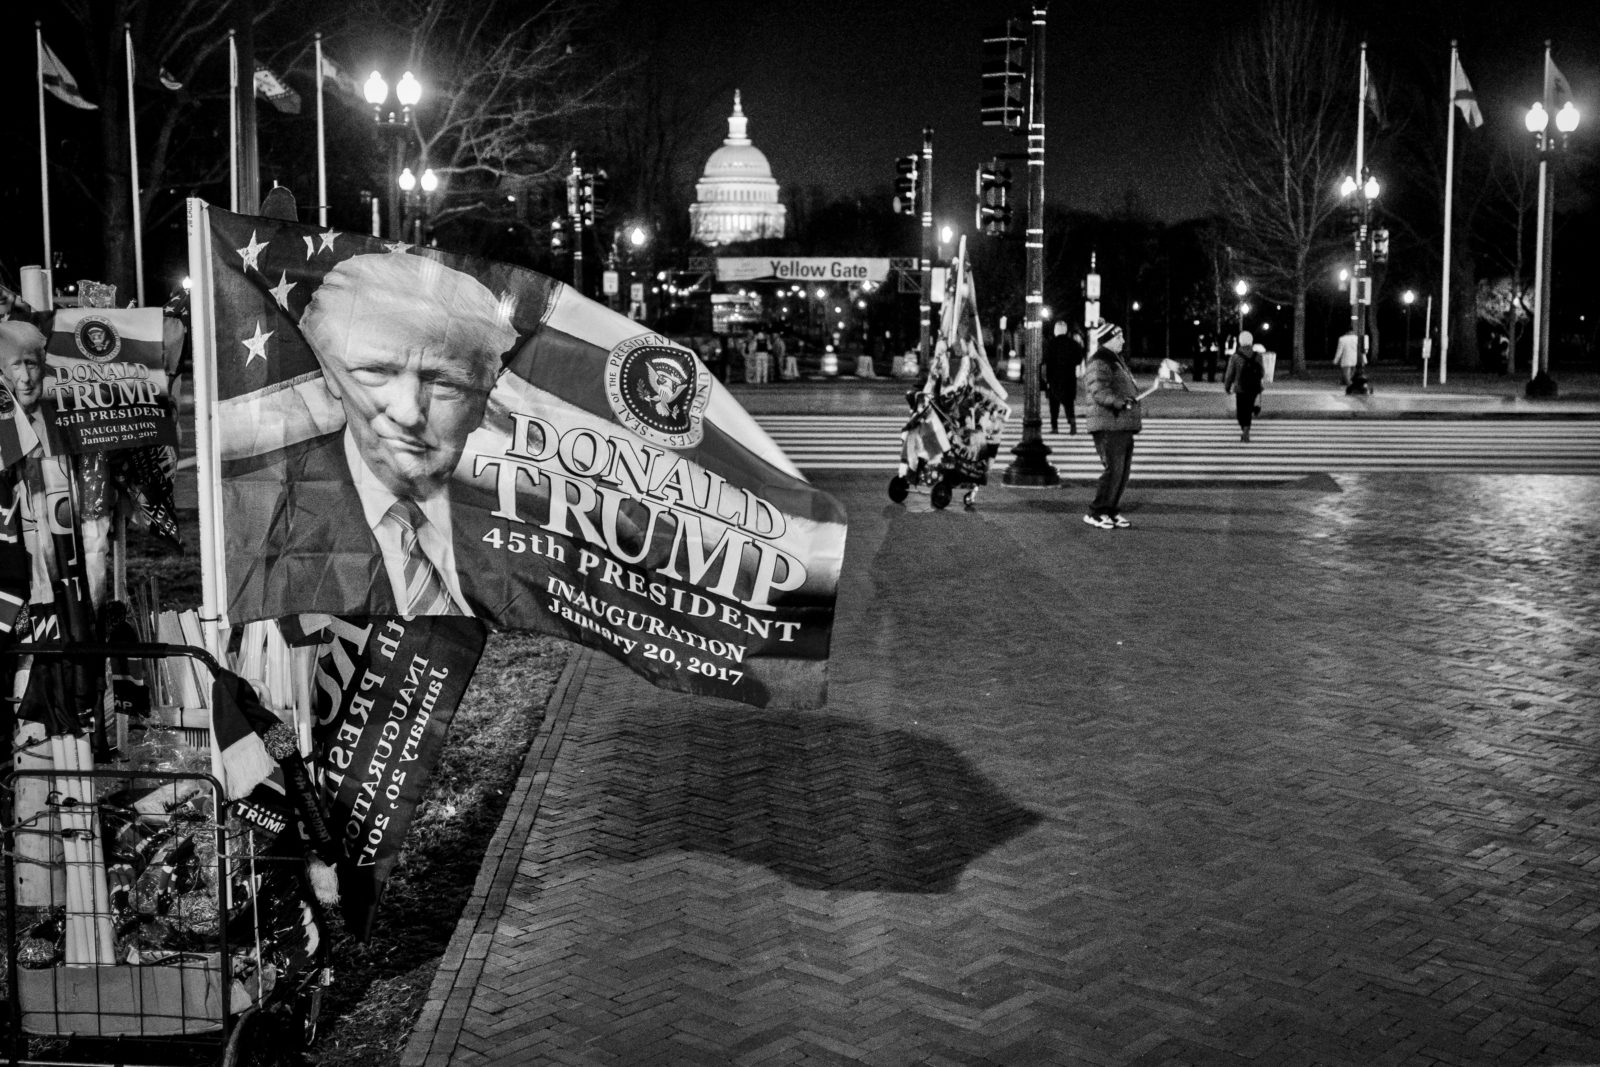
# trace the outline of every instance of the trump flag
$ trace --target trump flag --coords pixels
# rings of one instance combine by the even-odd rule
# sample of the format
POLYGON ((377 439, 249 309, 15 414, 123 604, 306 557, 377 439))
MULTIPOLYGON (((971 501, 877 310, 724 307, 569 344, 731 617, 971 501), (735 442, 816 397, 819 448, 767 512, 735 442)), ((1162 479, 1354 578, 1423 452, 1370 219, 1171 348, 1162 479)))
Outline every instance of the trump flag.
POLYGON ((846 524, 839 503, 813 487, 689 350, 547 277, 506 264, 197 205, 193 214, 205 256, 190 268, 210 312, 209 348, 214 365, 213 432, 223 614, 231 624, 308 612, 341 615, 471 615, 498 627, 539 631, 604 650, 659 686, 758 705, 815 706, 822 704, 846 524))

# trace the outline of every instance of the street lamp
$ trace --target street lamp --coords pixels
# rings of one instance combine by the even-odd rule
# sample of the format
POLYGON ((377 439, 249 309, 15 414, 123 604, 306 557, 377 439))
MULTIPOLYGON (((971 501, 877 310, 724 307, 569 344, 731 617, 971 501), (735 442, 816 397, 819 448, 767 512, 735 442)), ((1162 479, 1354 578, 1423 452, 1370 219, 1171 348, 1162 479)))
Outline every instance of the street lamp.
POLYGON ((1549 372, 1549 350, 1551 291, 1553 287, 1552 260, 1554 176, 1549 167, 1551 157, 1565 149, 1568 137, 1579 125, 1580 113, 1569 98, 1554 115, 1558 137, 1549 132, 1549 110, 1555 103, 1556 81, 1548 39, 1545 43, 1545 100, 1533 104, 1525 118, 1526 128, 1534 135, 1539 158, 1539 221, 1537 241, 1535 292, 1536 298, 1532 374, 1525 391, 1528 397, 1556 397, 1558 390, 1557 384, 1549 372))
MULTIPOLYGON (((413 113, 422 96, 422 85, 409 70, 404 72, 394 89, 395 100, 400 106, 399 114, 391 109, 385 117, 384 106, 389 96, 389 84, 375 69, 363 85, 364 96, 372 109, 375 126, 391 138, 391 172, 397 185, 409 191, 402 183, 409 170, 403 172, 402 165, 405 140, 412 135, 413 113)), ((390 237, 397 241, 401 240, 403 231, 400 198, 392 195, 390 206, 390 237)))
POLYGON ((1405 344, 1402 359, 1409 360, 1411 328, 1410 315, 1412 306, 1417 298, 1414 290, 1408 289, 1402 293, 1402 299, 1405 323, 1405 344))
POLYGON ((1357 364, 1351 381, 1346 388, 1346 394, 1355 395, 1370 393, 1371 389, 1365 375, 1369 343, 1367 318, 1371 301, 1371 285, 1369 271, 1369 258, 1375 250, 1371 224, 1372 214, 1381 189, 1377 179, 1369 173, 1364 173, 1358 182, 1357 177, 1347 175, 1341 184, 1341 195, 1356 214, 1354 249, 1355 267, 1350 279, 1351 328, 1357 339, 1357 364))

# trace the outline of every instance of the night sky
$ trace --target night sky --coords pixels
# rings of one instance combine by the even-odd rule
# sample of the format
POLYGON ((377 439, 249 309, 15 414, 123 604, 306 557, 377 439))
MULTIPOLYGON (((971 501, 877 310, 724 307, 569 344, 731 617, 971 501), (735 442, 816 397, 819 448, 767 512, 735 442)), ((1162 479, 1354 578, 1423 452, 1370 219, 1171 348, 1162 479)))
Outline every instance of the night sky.
MULTIPOLYGON (((697 0, 679 21, 687 78, 709 69, 737 80, 753 137, 784 187, 819 185, 841 193, 882 194, 892 177, 894 157, 918 150, 924 124, 935 130, 936 220, 971 230, 973 170, 993 152, 1025 152, 1027 139, 978 124, 980 45, 985 29, 1026 8, 1021 4, 944 0, 854 3, 831 0, 803 5, 697 0)), ((1130 192, 1158 219, 1174 221, 1206 213, 1209 194, 1196 171, 1201 103, 1218 47, 1248 24, 1258 5, 1248 0, 1220 0, 1207 4, 1151 0, 1088 3, 1057 0, 1049 6, 1047 49, 1047 183, 1049 200, 1078 210, 1119 210, 1130 192)), ((1528 0, 1518 4, 1420 2, 1340 5, 1356 32, 1371 36, 1374 77, 1384 88, 1404 91, 1418 56, 1435 50, 1438 79, 1446 76, 1450 36, 1461 37, 1464 61, 1491 124, 1520 126, 1520 113, 1538 92, 1543 37, 1555 38, 1556 56, 1597 127, 1600 121, 1600 24, 1591 5, 1528 0)), ((708 118, 704 144, 707 153, 726 135, 726 109, 708 118)), ((1443 137, 1442 103, 1438 120, 1424 135, 1443 137)), ((1352 123, 1356 63, 1351 55, 1352 123)))
MULTIPOLYGON (((819 0, 805 5, 756 0, 680 0, 669 9, 652 7, 659 0, 627 0, 666 15, 672 38, 656 60, 689 85, 726 85, 729 91, 704 112, 682 178, 685 195, 706 158, 725 136, 733 86, 741 89, 752 136, 786 191, 816 189, 824 196, 888 197, 896 157, 919 150, 923 126, 935 129, 935 220, 971 232, 974 168, 993 153, 1023 153, 1027 139, 978 124, 981 41, 985 30, 1027 10, 1024 4, 986 0, 819 0)), ((1169 223, 1204 214, 1210 194, 1198 170, 1201 105, 1218 48, 1245 27, 1258 7, 1252 0, 1123 0, 1100 2, 1054 0, 1049 9, 1047 59, 1047 186, 1051 204, 1095 212, 1119 211, 1131 194, 1149 215, 1169 223)), ((1576 150, 1600 156, 1600 25, 1593 4, 1524 0, 1515 5, 1439 0, 1346 0, 1333 6, 1371 39, 1373 76, 1387 92, 1421 91, 1418 74, 1424 56, 1441 93, 1451 36, 1462 38, 1462 55, 1492 129, 1520 139, 1520 113, 1538 92, 1542 41, 1549 36, 1587 119, 1574 140, 1576 150)), ((37 203, 31 33, 13 33, 0 49, 10 60, 0 78, 25 106, 14 112, 9 172, 0 189, 0 205, 25 234, 0 234, 0 256, 7 271, 36 258, 37 203)), ((1443 113, 1389 136, 1443 138, 1443 113)), ((332 54, 363 72, 373 59, 341 39, 332 54)), ((1579 207, 1584 192, 1569 185, 1562 191, 1562 210, 1579 207)), ((1350 55, 1353 120, 1355 54, 1350 55)), ((63 107, 49 105, 60 123, 63 107)))

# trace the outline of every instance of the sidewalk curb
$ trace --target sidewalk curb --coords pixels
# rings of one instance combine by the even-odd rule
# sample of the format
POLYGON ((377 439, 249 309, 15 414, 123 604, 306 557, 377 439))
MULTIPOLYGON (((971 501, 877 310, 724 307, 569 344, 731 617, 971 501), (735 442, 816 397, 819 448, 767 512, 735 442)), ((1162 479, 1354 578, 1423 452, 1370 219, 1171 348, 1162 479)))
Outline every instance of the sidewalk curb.
POLYGON ((476 883, 466 903, 399 1061, 402 1067, 446 1067, 459 1043, 463 1021, 523 854, 523 847, 508 847, 513 840, 525 844, 542 802, 545 786, 596 654, 591 650, 575 645, 552 693, 538 731, 527 752, 501 820, 486 847, 476 883))

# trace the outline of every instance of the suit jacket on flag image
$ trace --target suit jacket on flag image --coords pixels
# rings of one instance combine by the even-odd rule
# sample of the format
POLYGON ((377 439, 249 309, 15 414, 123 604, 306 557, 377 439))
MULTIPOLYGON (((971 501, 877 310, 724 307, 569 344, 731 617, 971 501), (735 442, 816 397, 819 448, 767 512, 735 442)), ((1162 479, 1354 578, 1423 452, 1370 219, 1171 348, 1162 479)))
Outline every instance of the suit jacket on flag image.
POLYGON ((810 484, 691 352, 550 279, 521 268, 334 231, 204 209, 210 256, 198 284, 213 293, 217 447, 226 613, 231 624, 304 612, 354 616, 405 613, 420 567, 443 582, 451 595, 419 613, 463 612, 498 626, 550 633, 607 651, 660 686, 763 705, 814 706, 822 703, 846 524, 841 507, 810 484), (422 520, 398 535, 384 516, 413 504, 422 520))

